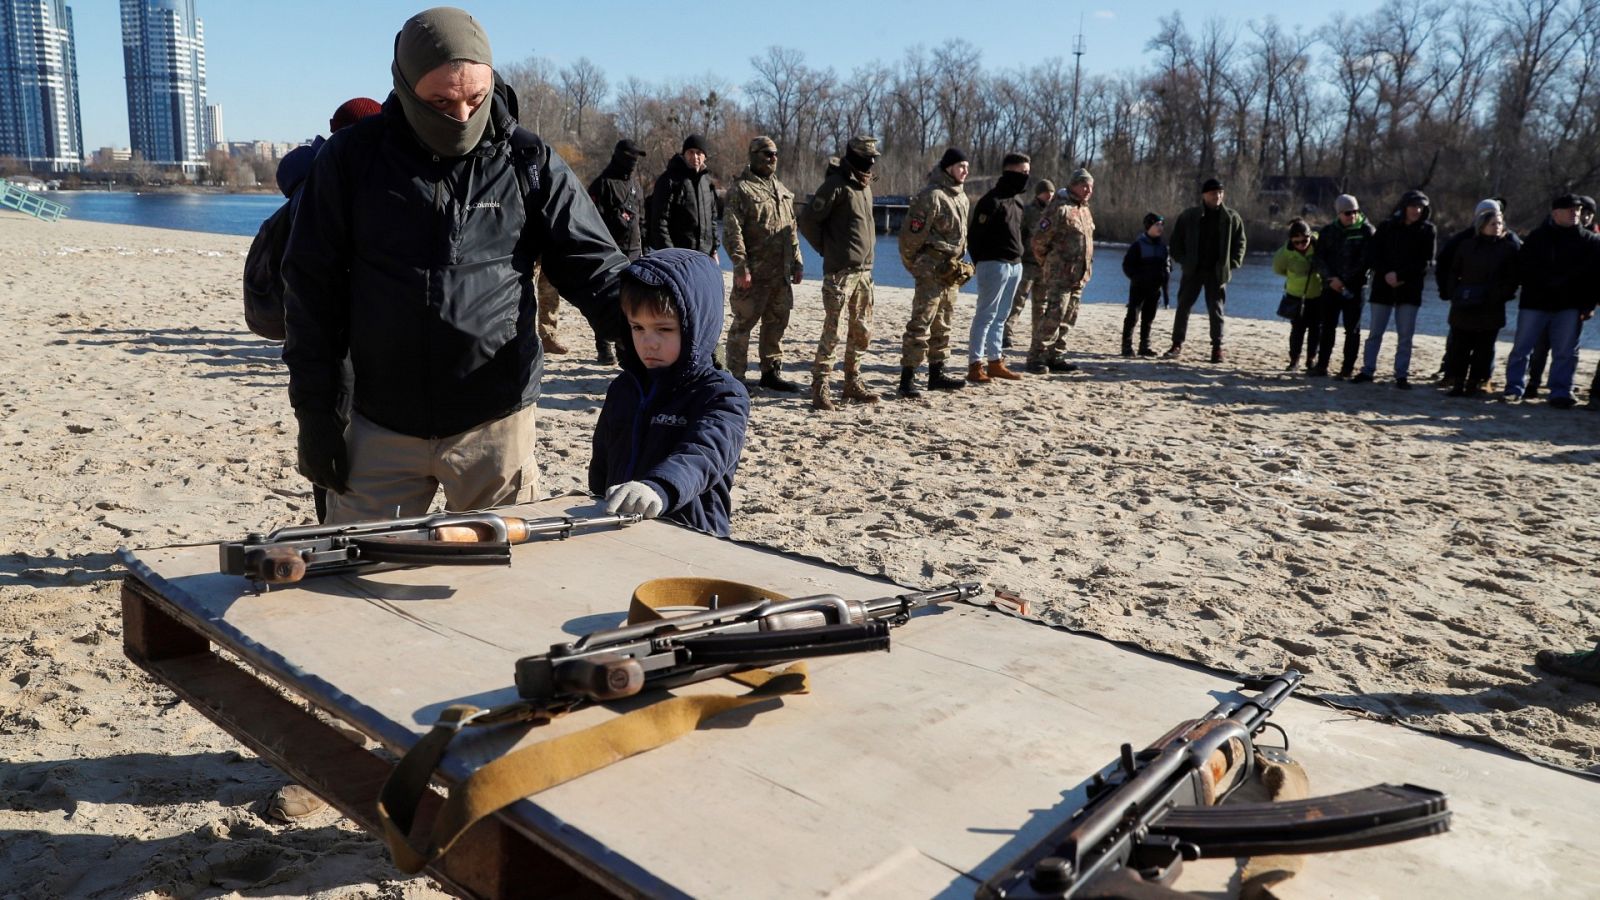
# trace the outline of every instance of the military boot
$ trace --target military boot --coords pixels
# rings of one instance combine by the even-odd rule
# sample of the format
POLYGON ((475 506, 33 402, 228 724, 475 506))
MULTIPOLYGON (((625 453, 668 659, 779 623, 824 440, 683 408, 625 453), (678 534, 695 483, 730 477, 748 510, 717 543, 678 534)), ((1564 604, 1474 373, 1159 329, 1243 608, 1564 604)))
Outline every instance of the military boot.
POLYGON ((612 347, 612 342, 598 339, 596 340, 597 364, 608 366, 616 364, 617 360, 615 353, 612 347))
POLYGON ((832 411, 836 408, 831 397, 831 389, 827 378, 821 375, 814 375, 811 387, 811 398, 813 409, 820 411, 832 411))
POLYGON ((875 404, 879 402, 879 397, 864 385, 857 374, 847 374, 844 381, 842 395, 845 400, 858 403, 869 404, 875 404))
POLYGON ((758 383, 761 387, 776 391, 787 393, 795 393, 800 391, 801 387, 798 383, 784 379, 780 373, 780 366, 776 364, 763 365, 762 375, 758 383))
POLYGON ((921 391, 916 387, 914 382, 916 371, 914 367, 903 367, 897 394, 903 399, 918 399, 921 395, 921 391))
POLYGON ((930 363, 928 381, 929 388, 936 390, 957 390, 965 387, 965 382, 961 379, 944 375, 944 363, 930 363))

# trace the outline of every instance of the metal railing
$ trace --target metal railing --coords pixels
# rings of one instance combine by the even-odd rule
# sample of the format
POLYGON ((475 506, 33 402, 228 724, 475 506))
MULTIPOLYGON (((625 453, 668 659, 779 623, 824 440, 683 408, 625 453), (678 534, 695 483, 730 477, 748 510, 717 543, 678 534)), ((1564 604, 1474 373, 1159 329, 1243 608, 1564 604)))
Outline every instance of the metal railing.
POLYGON ((65 215, 68 209, 66 205, 35 194, 5 180, 0 178, 0 208, 13 209, 46 221, 56 221, 65 215))

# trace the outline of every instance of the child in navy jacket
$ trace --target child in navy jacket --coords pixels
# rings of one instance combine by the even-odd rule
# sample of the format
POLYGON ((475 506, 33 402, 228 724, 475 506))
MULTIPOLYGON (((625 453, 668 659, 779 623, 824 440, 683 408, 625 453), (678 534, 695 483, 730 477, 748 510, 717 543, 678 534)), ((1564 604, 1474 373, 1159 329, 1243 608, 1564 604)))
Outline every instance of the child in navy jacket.
POLYGON ((617 344, 623 371, 610 386, 596 427, 588 476, 590 492, 605 495, 607 512, 667 518, 723 538, 730 533, 731 486, 745 440, 750 405, 746 389, 728 372, 712 367, 712 353, 719 341, 724 317, 722 272, 706 254, 681 249, 656 250, 632 263, 622 275, 621 300, 633 340, 617 344))

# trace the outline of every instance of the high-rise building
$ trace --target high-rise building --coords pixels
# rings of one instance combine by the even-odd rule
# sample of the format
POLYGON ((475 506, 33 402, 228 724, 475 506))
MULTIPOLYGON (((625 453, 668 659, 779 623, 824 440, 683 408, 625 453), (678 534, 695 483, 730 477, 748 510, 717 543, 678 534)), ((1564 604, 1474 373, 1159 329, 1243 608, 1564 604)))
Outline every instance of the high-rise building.
POLYGON ((159 166, 180 167, 186 173, 195 173, 206 165, 206 152, 211 144, 207 112, 206 79, 203 25, 195 16, 195 0, 120 0, 131 148, 145 160, 159 166))
POLYGON ((221 104, 210 104, 207 108, 208 137, 209 135, 208 149, 215 149, 217 145, 225 143, 223 123, 223 112, 221 104))
POLYGON ((65 0, 0 0, 0 155, 24 161, 31 169, 58 172, 80 170, 83 152, 72 17, 65 0))

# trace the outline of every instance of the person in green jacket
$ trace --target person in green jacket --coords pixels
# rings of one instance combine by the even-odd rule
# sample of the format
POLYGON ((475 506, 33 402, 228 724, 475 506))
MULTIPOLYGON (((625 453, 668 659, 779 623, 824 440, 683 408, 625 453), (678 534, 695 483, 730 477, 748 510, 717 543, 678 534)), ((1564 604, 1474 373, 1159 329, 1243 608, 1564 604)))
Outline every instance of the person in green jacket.
POLYGON ((1285 278, 1284 294, 1279 307, 1279 315, 1290 319, 1289 362, 1286 371, 1294 371, 1298 368, 1303 345, 1309 347, 1307 372, 1313 369, 1321 339, 1322 318, 1321 299, 1323 288, 1321 275, 1315 265, 1313 235, 1310 225, 1303 219, 1297 217, 1289 222, 1287 243, 1275 253, 1273 264, 1274 272, 1285 278))
POLYGON ((1162 358, 1175 359, 1180 356, 1186 336, 1189 314, 1200 293, 1204 289, 1212 347, 1211 362, 1223 362, 1223 333, 1226 287, 1233 271, 1243 265, 1246 249, 1244 225, 1238 213, 1224 205, 1225 189, 1221 181, 1213 176, 1201 185, 1202 204, 1185 210, 1177 219, 1170 238, 1172 256, 1182 267, 1176 314, 1174 320, 1172 345, 1162 358))

